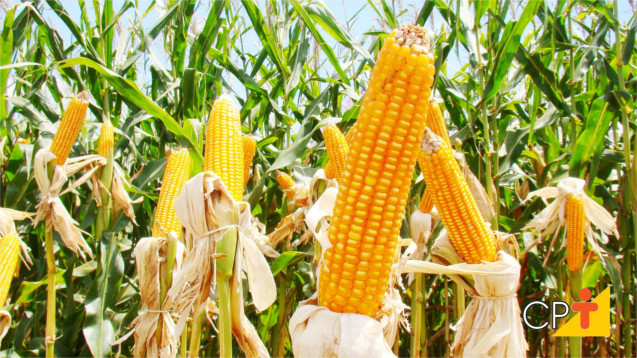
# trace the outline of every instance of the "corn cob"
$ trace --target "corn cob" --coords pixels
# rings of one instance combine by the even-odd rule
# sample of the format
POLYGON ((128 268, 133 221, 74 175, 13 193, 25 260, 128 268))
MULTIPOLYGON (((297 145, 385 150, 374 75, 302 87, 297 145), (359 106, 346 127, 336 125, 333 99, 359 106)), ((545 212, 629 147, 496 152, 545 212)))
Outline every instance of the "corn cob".
POLYGON ((189 178, 191 166, 191 161, 188 149, 183 148, 174 152, 168 157, 163 178, 153 225, 152 233, 153 237, 160 238, 168 238, 169 232, 176 232, 178 237, 181 235, 181 225, 176 215, 174 206, 175 200, 180 193, 189 178))
POLYGON ((351 312, 374 316, 379 309, 389 281, 390 271, 401 226, 421 137, 423 132, 435 70, 429 50, 429 43, 424 28, 417 25, 407 25, 391 33, 380 52, 364 98, 346 164, 345 174, 339 184, 339 189, 328 234, 332 247, 328 248, 324 255, 319 283, 319 304, 337 312, 351 312))
POLYGON ((448 232, 449 238, 457 251, 466 262, 474 264, 483 261, 494 261, 496 252, 495 241, 493 233, 487 226, 478 208, 475 200, 464 177, 448 143, 428 129, 426 128, 422 143, 420 158, 424 177, 428 186, 432 187, 432 194, 441 219, 448 232))
POLYGON ((0 239, 0 307, 4 306, 7 297, 11 282, 19 260, 20 245, 18 235, 15 231, 11 231, 0 239))
POLYGON ((68 157, 86 116, 88 105, 88 94, 84 91, 82 91, 73 98, 63 115, 57 131, 50 146, 50 151, 57 156, 57 165, 64 165, 68 157))
POLYGON ((566 228, 567 248, 567 264, 570 272, 576 272, 580 270, 583 264, 583 256, 586 220, 584 205, 584 201, 581 197, 573 196, 569 196, 566 205, 566 214, 567 224, 566 228))
POLYGON ((245 136, 244 134, 243 138, 244 162, 244 182, 243 186, 244 190, 250 178, 250 169, 256 150, 256 142, 254 138, 250 136, 245 136))
POLYGON ((442 138, 451 148, 453 143, 451 143, 444 117, 438 103, 433 102, 430 107, 428 112, 427 119, 426 123, 428 128, 435 134, 442 138))
MULTIPOLYGON (((290 199, 294 200, 297 193, 295 187, 296 183, 294 179, 289 175, 276 169, 275 173, 277 181, 288 197, 290 199)), ((296 201, 297 206, 301 207, 307 205, 307 200, 308 199, 304 198, 296 201)))
POLYGON ((235 200, 239 201, 243 199, 244 177, 244 154, 239 111, 231 97, 226 94, 222 94, 214 103, 210 113, 207 128, 205 148, 204 171, 213 171, 220 177, 235 200))
POLYGON ((419 206, 419 210, 424 213, 431 213, 432 209, 433 209, 434 203, 433 195, 432 195, 430 187, 427 187, 423 193, 419 206))
POLYGON ((329 158, 328 157, 328 161, 324 169, 325 176, 329 179, 333 179, 337 177, 338 175, 338 170, 333 161, 329 160, 329 158))
POLYGON ((323 133, 325 140, 328 157, 331 169, 327 170, 327 165, 325 173, 327 178, 339 180, 341 179, 345 170, 345 163, 348 155, 349 147, 344 136, 335 124, 330 124, 326 125, 323 133))
MULTIPOLYGON (((334 178, 338 175, 337 170, 337 169, 334 165, 333 161, 329 159, 329 152, 328 154, 328 161, 324 169, 325 174, 328 179, 330 179, 334 178)), ((352 140, 356 134, 356 124, 354 124, 350 129, 345 136, 345 142, 347 143, 348 147, 348 153, 349 151, 349 145, 351 144, 352 140)))
POLYGON ((113 126, 110 120, 106 120, 103 124, 101 128, 100 135, 98 139, 98 155, 103 157, 108 158, 109 154, 112 150, 114 145, 114 139, 113 126))

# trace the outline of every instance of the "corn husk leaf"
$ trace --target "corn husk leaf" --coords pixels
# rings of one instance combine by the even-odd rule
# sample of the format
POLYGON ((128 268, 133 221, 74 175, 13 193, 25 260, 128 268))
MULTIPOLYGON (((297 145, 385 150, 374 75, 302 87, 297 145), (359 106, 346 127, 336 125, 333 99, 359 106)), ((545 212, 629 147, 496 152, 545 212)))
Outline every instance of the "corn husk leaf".
POLYGON ((275 281, 269 266, 264 256, 264 252, 260 248, 259 243, 264 243, 268 240, 259 227, 256 220, 251 213, 249 203, 238 203, 239 209, 239 252, 241 252, 245 262, 246 275, 248 280, 248 287, 256 309, 260 312, 268 308, 276 299, 277 295, 275 281))
MULTIPOLYGON (((230 294, 231 304, 231 317, 233 334, 242 350, 245 352, 247 357, 269 358, 270 356, 264 344, 261 340, 255 328, 246 316, 244 311, 243 288, 241 281, 242 261, 243 256, 237 253, 242 250, 242 245, 247 240, 239 240, 233 275, 231 279, 231 290, 230 294)), ((253 300, 256 300, 253 291, 253 300)), ((276 295, 276 286, 275 289, 275 297, 276 295)))
POLYGON ((461 171, 477 204, 478 208, 486 222, 491 222, 495 215, 495 210, 492 201, 488 196, 486 191, 479 180, 468 167, 463 154, 455 152, 453 152, 460 166, 461 171))
POLYGON ((386 341, 381 323, 376 320, 364 315, 349 313, 335 313, 324 307, 317 305, 316 293, 311 299, 301 302, 289 322, 289 328, 294 356, 298 358, 307 357, 315 357, 319 355, 323 357, 395 357, 390 347, 386 341))
POLYGON ((203 172, 195 176, 188 181, 175 201, 175 209, 177 216, 185 229, 185 242, 189 249, 182 269, 177 272, 172 286, 168 292, 165 307, 171 307, 179 318, 176 328, 176 334, 180 336, 190 315, 196 318, 205 307, 215 275, 214 257, 217 243, 229 227, 220 227, 217 212, 234 211, 235 202, 220 178, 212 172, 203 172))
POLYGON ((84 232, 77 227, 77 223, 70 215, 60 200, 59 196, 75 188, 88 180, 99 167, 105 164, 105 160, 102 156, 92 155, 69 159, 64 166, 55 165, 51 181, 49 180, 48 169, 50 163, 56 159, 55 155, 46 149, 37 151, 34 162, 34 170, 37 184, 41 193, 41 200, 38 205, 34 225, 45 219, 46 227, 52 227, 59 233, 62 240, 67 247, 85 260, 84 252, 92 258, 92 252, 83 237, 84 232), (66 190, 61 192, 63 186, 67 180, 67 175, 71 175, 87 167, 89 168, 85 174, 69 186, 66 190))
MULTIPOLYGON (((120 344, 133 334, 135 338, 134 357, 176 357, 179 337, 176 333, 176 325, 172 316, 165 306, 161 308, 160 297, 160 264, 165 258, 167 251, 168 241, 163 238, 146 237, 141 239, 135 247, 134 252, 138 274, 139 286, 141 298, 139 314, 133 321, 129 327, 130 331, 112 345, 120 344), (161 321, 162 327, 162 336, 158 343, 156 335, 157 327, 161 321)), ((185 246, 178 241, 175 257, 175 265, 172 282, 175 282, 175 273, 180 270, 184 260, 185 252, 185 246)))
POLYGON ((115 213, 121 210, 136 226, 135 215, 132 205, 134 202, 128 194, 126 187, 131 185, 126 178, 125 174, 121 168, 117 163, 114 163, 113 168, 113 176, 111 184, 111 190, 110 194, 113 201, 113 209, 115 213))
POLYGON ((3 310, 0 310, 0 341, 2 340, 8 331, 10 327, 11 321, 11 317, 9 313, 3 310))
POLYGON ((435 274, 460 275, 472 275, 475 282, 471 290, 476 294, 464 314, 454 327, 456 333, 452 349, 455 357, 524 357, 528 348, 524 335, 516 292, 519 279, 520 265, 514 257, 503 251, 499 251, 495 261, 478 264, 471 264, 463 263, 446 266, 430 262, 416 261, 409 260, 402 269, 403 272, 415 272, 435 274))

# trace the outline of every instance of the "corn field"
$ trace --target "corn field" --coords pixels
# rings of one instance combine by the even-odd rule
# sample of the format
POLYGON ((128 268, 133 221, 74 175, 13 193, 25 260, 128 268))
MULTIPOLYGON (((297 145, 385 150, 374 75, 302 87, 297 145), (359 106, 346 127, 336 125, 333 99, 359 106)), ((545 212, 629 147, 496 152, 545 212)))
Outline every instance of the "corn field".
POLYGON ((0 356, 318 357, 389 356, 412 357, 629 357, 637 355, 636 321, 637 213, 637 9, 634 0, 508 0, 500 1, 314 0, 120 1, 0 0, 0 289, 0 356), (608 333, 561 336, 555 331, 576 317, 576 305, 600 295, 610 287, 609 323, 590 316, 593 328, 609 326, 608 333), (572 310, 566 316, 547 308, 559 301, 572 310))

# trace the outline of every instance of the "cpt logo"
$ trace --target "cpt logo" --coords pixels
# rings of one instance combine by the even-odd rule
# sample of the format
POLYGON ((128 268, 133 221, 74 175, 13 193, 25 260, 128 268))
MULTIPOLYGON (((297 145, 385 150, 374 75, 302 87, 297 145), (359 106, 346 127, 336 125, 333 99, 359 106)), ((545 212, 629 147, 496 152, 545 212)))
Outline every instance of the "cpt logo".
MULTIPOLYGON (((572 308, 577 314, 560 327, 553 336, 563 337, 576 336, 610 336, 610 287, 608 287, 591 302, 586 302, 590 299, 592 295, 590 290, 586 288, 580 290, 579 295, 580 300, 584 302, 573 302, 570 308, 564 301, 556 301, 552 302, 551 313, 551 329, 555 330, 558 327, 556 322, 558 318, 566 317, 572 308)), ((528 315, 529 310, 535 306, 539 306, 543 309, 550 309, 546 303, 539 301, 533 301, 524 308, 523 315, 524 323, 531 329, 539 330, 547 327, 549 322, 536 326, 529 322, 528 315)))

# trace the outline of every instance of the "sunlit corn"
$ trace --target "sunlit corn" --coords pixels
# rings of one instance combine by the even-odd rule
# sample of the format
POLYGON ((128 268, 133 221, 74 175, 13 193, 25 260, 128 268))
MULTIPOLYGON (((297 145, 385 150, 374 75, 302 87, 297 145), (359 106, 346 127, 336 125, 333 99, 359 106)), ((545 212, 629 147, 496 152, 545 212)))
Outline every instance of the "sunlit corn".
POLYGON ((379 309, 389 282, 390 271, 408 197, 419 145, 425 125, 425 121, 435 70, 429 48, 429 42, 425 29, 417 25, 406 25, 395 31, 387 38, 376 62, 360 111, 346 163, 345 174, 339 184, 339 189, 328 234, 332 246, 325 251, 319 283, 319 304, 337 312, 350 312, 374 316, 379 309))
POLYGON ((566 207, 566 216, 567 222, 566 229, 567 251, 567 265, 570 272, 577 272, 582 268, 583 262, 584 240, 585 236, 586 218, 583 198, 571 195, 567 200, 566 207))
POLYGON ((327 178, 339 180, 341 179, 345 170, 345 166, 349 148, 345 138, 336 125, 330 123, 324 127, 323 135, 325 139, 326 148, 329 160, 329 171, 326 166, 325 174, 327 178))
POLYGON ((435 134, 442 138, 451 148, 452 146, 443 114, 440 108, 438 103, 433 102, 430 107, 428 112, 427 119, 426 123, 428 128, 435 134))
POLYGON ((19 259, 20 244, 18 234, 14 231, 12 231, 0 238, 0 308, 5 304, 12 279, 18 263, 19 259))
POLYGON ((431 213, 432 210, 434 205, 434 201, 432 193, 430 188, 428 186, 423 193, 419 206, 419 210, 424 213, 431 213))
POLYGON ((250 178, 250 169, 256 150, 256 143, 255 139, 251 136, 244 135, 243 137, 244 165, 244 190, 250 178))
POLYGON ((188 149, 181 149, 174 152, 168 157, 162 181, 157 207, 153 224, 152 236, 158 238, 168 238, 169 232, 174 232, 180 237, 182 227, 176 215, 174 206, 175 200, 180 193, 189 178, 191 167, 191 160, 188 149))
POLYGON ((51 144, 50 149, 51 152, 57 156, 57 165, 63 165, 66 161, 75 142, 84 120, 85 119, 88 106, 88 94, 84 91, 82 91, 73 98, 64 113, 56 133, 51 144))
POLYGON ((114 145, 114 133, 113 126, 110 120, 106 120, 102 125, 99 138, 98 139, 98 155, 103 157, 108 158, 109 154, 112 150, 114 145))
POLYGON ((244 156, 243 141, 241 130, 240 113, 233 100, 229 95, 223 93, 214 103, 209 115, 209 119, 207 124, 205 149, 204 168, 205 171, 213 171, 220 177, 235 200, 239 201, 243 199, 244 179, 244 156))
POLYGON ((436 207, 452 243, 459 254, 466 262, 474 264, 483 261, 494 261, 496 252, 494 233, 487 226, 480 212, 473 196, 448 143, 428 129, 426 129, 423 138, 420 159, 426 184, 432 188, 432 193, 436 207))

